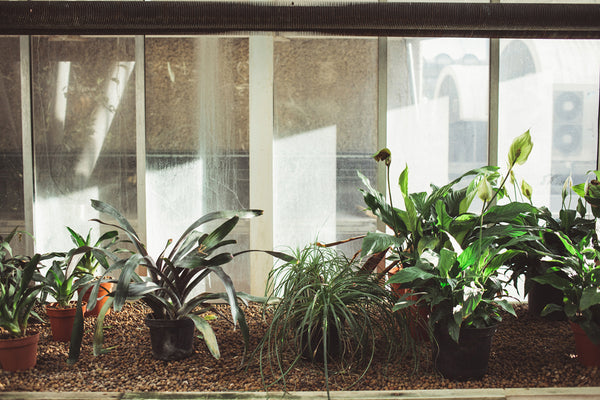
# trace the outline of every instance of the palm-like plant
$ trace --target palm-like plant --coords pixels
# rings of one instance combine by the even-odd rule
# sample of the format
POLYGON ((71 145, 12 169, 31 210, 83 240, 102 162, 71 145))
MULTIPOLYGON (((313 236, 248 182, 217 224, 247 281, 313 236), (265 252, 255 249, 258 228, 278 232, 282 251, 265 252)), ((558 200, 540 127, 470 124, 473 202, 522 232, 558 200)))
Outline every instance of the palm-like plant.
MULTIPOLYGON (((116 224, 95 220, 101 224, 113 227, 125 233, 135 248, 135 252, 125 260, 105 248, 95 248, 84 246, 75 251, 73 255, 91 252, 105 255, 105 257, 96 257, 103 262, 108 259, 105 274, 94 285, 88 307, 94 307, 100 283, 107 280, 117 284, 100 312, 94 342, 94 353, 102 353, 102 323, 105 313, 111 305, 115 311, 121 310, 126 300, 140 299, 152 309, 152 318, 173 320, 187 317, 193 320, 195 327, 201 332, 211 354, 216 358, 220 357, 216 336, 210 325, 201 315, 214 307, 209 302, 217 300, 224 300, 229 304, 233 323, 239 326, 246 345, 249 334, 244 315, 238 304, 238 298, 241 294, 237 293, 230 277, 221 267, 236 256, 249 250, 234 254, 226 251, 220 252, 225 247, 236 243, 236 240, 226 240, 226 236, 231 232, 241 218, 252 218, 262 214, 262 210, 223 211, 210 213, 202 217, 189 226, 174 244, 169 240, 165 248, 156 259, 149 255, 145 246, 132 226, 120 212, 107 203, 97 200, 92 200, 92 206, 98 211, 116 219, 116 224), (219 278, 226 290, 222 293, 195 293, 195 289, 211 274, 219 278), (208 234, 196 230, 202 225, 212 221, 224 219, 226 221, 208 234), (136 272, 137 267, 146 267, 148 277, 141 277, 136 272), (119 279, 106 278, 119 271, 119 279)), ((70 358, 72 363, 77 359, 83 331, 80 319, 77 323, 79 334, 72 342, 70 358)), ((272 255, 286 258, 283 254, 265 251, 272 255)))

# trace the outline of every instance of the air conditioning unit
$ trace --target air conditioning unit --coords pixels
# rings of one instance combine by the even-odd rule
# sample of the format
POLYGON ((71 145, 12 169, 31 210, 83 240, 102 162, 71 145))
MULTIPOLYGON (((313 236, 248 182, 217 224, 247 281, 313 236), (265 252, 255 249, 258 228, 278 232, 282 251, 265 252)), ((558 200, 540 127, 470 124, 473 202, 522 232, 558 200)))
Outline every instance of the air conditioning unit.
POLYGON ((598 98, 597 89, 592 85, 555 85, 553 90, 552 135, 552 161, 568 161, 572 162, 595 161, 597 150, 598 98))

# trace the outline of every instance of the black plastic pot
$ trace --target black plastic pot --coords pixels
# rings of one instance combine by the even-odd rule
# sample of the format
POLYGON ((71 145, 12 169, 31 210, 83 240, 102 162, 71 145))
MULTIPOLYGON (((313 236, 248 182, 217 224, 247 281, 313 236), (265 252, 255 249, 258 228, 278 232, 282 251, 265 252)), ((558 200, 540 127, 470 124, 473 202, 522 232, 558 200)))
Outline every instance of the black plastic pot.
POLYGON ((481 379, 487 372, 492 339, 498 325, 484 328, 461 328, 458 344, 450 336, 446 327, 436 323, 434 330, 434 336, 436 343, 433 343, 433 359, 436 369, 446 378, 454 380, 472 380, 481 379))
MULTIPOLYGON (((550 285, 542 284, 531 280, 528 296, 528 313, 535 316, 540 316, 542 311, 547 304, 552 304, 563 305, 563 293, 559 290, 550 285)), ((558 311, 554 311, 543 318, 554 321, 565 321, 566 319, 564 312, 558 311)))
MULTIPOLYGON (((324 363, 324 358, 323 333, 321 324, 314 325, 310 333, 310 341, 309 336, 308 327, 302 330, 298 345, 301 350, 301 354, 304 359, 314 362, 324 363)), ((340 355, 341 349, 341 345, 339 339, 339 332, 336 326, 332 323, 330 323, 328 329, 327 335, 328 361, 336 358, 340 355)))
POLYGON ((195 327, 194 323, 190 318, 185 318, 174 320, 154 319, 150 313, 145 320, 146 325, 150 328, 150 334, 153 358, 167 361, 183 359, 192 354, 193 350, 193 339, 195 327))

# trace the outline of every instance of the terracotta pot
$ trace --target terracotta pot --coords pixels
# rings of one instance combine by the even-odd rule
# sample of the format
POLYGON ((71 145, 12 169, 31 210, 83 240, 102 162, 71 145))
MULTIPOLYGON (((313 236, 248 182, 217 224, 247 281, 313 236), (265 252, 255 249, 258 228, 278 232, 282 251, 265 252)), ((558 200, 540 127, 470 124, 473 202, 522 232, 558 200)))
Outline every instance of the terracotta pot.
MULTIPOLYGON (((75 306, 67 308, 59 308, 57 303, 46 304, 46 311, 50 321, 53 340, 63 342, 69 342, 71 338, 72 329, 76 312, 76 308, 75 306)), ((82 302, 82 310, 85 314, 86 304, 82 302)))
POLYGON ((600 366, 600 347, 592 342, 581 327, 577 324, 571 321, 570 324, 574 335, 577 357, 581 364, 588 367, 600 366))
MULTIPOLYGON (((103 305, 104 305, 108 298, 107 294, 109 294, 112 290, 113 284, 109 282, 105 282, 100 284, 98 295, 95 307, 92 309, 86 309, 83 317, 97 317, 103 305)), ((88 303, 89 303, 89 297, 92 290, 91 286, 83 295, 82 301, 88 303)), ((111 311, 110 307, 105 315, 109 315, 111 311)), ((79 296, 82 296, 80 289, 79 291, 79 296)))
POLYGON ((0 339, 0 365, 3 370, 10 371, 21 371, 33 368, 36 364, 37 358, 37 352, 39 337, 39 333, 35 332, 21 338, 16 338, 0 339))

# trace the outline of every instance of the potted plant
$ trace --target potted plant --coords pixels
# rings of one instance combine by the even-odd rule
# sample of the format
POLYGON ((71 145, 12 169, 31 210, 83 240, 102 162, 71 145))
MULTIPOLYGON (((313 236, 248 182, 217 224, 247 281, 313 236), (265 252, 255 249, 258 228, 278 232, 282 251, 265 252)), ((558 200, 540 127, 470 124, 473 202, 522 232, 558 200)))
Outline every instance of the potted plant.
MULTIPOLYGON (((532 148, 529 131, 514 140, 509 151, 507 173, 501 180, 496 167, 490 167, 470 171, 462 177, 475 174, 474 178, 465 188, 456 190, 452 187, 457 181, 451 182, 436 198, 430 213, 434 217, 427 222, 432 234, 420 240, 419 245, 413 248, 412 262, 409 267, 404 267, 388 280, 388 284, 398 284, 412 292, 401 296, 394 309, 401 310, 416 304, 426 304, 430 311, 429 325, 436 340, 433 351, 436 368, 446 377, 453 379, 479 379, 486 373, 492 335, 501 319, 500 309, 515 314, 507 300, 498 299, 506 294, 497 271, 514 257, 525 252, 516 248, 520 243, 538 240, 537 236, 531 233, 538 229, 527 222, 538 210, 528 203, 512 202, 502 205, 494 205, 494 201, 506 194, 505 185, 515 166, 525 162, 532 148), (469 212, 469 206, 476 195, 482 200, 481 213, 469 212)), ((406 212, 398 212, 401 218, 411 221, 410 215, 416 215, 408 205, 406 212)), ((411 199, 401 185, 406 204, 414 203, 415 196, 411 199)), ((379 247, 385 242, 385 236, 379 233, 379 247)))
MULTIPOLYGON (((389 168, 391 161, 391 154, 388 150, 377 154, 376 159, 385 161, 388 172, 389 204, 385 196, 371 186, 367 179, 363 177, 366 189, 362 191, 367 207, 389 227, 389 232, 369 232, 364 239, 362 249, 362 256, 376 255, 389 251, 388 261, 391 261, 384 272, 410 268, 418 263, 426 250, 438 255, 443 248, 453 248, 459 253, 476 242, 480 243, 491 239, 490 244, 497 246, 509 238, 540 229, 536 226, 530 226, 529 219, 538 212, 531 204, 516 201, 499 205, 495 204, 496 200, 507 196, 506 185, 509 178, 514 179, 514 168, 526 161, 533 147, 529 131, 514 139, 509 152, 507 173, 502 177, 499 173, 499 167, 487 166, 469 171, 442 187, 431 185, 431 192, 408 193, 408 168, 403 169, 398 182, 404 202, 404 209, 394 207, 389 182, 389 168), (481 213, 470 212, 472 202, 478 195, 482 201, 481 213), (471 178, 470 182, 462 187, 456 187, 464 178, 471 178)), ((413 315, 426 315, 421 309, 409 311, 413 315)), ((418 292, 411 294, 412 288, 404 287, 408 292, 407 296, 419 296, 418 292)), ((538 240, 533 236, 523 236, 531 240, 538 240)), ((414 301, 410 304, 423 304, 418 301, 414 301)), ((522 183, 522 187, 527 187, 526 183, 522 183)), ((513 252, 516 256, 522 252, 513 252)), ((392 279, 391 284, 396 285, 392 279)))
POLYGON ((563 295, 563 304, 548 304, 542 312, 542 316, 557 311, 563 312, 570 322, 574 334, 578 358, 584 366, 600 366, 600 268, 599 263, 600 257, 597 234, 593 232, 589 234, 576 243, 563 233, 559 231, 551 233, 557 237, 563 247, 559 253, 544 253, 543 255, 549 258, 550 268, 545 274, 532 278, 537 282, 550 285, 561 291, 563 295))
POLYGON ((0 366, 6 371, 17 371, 29 369, 35 366, 37 358, 37 347, 40 333, 28 330, 28 323, 31 316, 39 317, 32 309, 42 288, 32 279, 42 256, 37 254, 32 257, 13 257, 10 242, 16 231, 14 229, 5 239, 0 237, 0 305, 0 355, 0 366))
POLYGON ((272 312, 272 320, 254 354, 259 358, 261 374, 266 363, 274 374, 280 372, 277 381, 285 381, 287 374, 302 358, 323 366, 325 373, 327 391, 329 391, 329 372, 334 361, 345 367, 349 365, 363 365, 365 374, 375 354, 376 346, 384 344, 390 358, 398 352, 410 352, 413 348, 407 325, 401 314, 391 312, 394 301, 393 295, 381 285, 377 276, 364 270, 356 259, 349 259, 334 249, 312 243, 294 253, 294 260, 275 267, 268 276, 267 299, 263 310, 272 312), (293 360, 287 365, 282 359, 282 354, 289 349, 295 354, 293 360))
MULTIPOLYGON (((87 275, 78 279, 75 274, 69 273, 64 253, 55 253, 61 258, 53 260, 52 265, 47 269, 45 276, 36 271, 34 279, 40 283, 42 287, 42 302, 46 301, 48 294, 52 297, 54 301, 47 303, 45 307, 51 326, 53 340, 56 341, 66 342, 70 341, 77 308, 74 298, 77 293, 79 288, 85 287, 93 278, 93 276, 87 275)), ((84 314, 86 303, 83 302, 81 310, 84 314)))
MULTIPOLYGON (((233 325, 239 325, 246 346, 248 341, 248 329, 243 312, 238 303, 238 297, 244 294, 236 293, 232 280, 222 267, 236 256, 249 250, 233 254, 222 249, 237 242, 226 238, 241 218, 252 218, 262 214, 262 210, 221 211, 207 214, 191 224, 174 244, 169 240, 165 248, 156 259, 150 256, 133 227, 119 211, 107 203, 92 199, 93 208, 116 219, 116 224, 96 220, 101 224, 115 227, 125 233, 136 249, 127 259, 122 259, 109 249, 83 246, 73 254, 85 253, 91 250, 104 254, 111 263, 101 278, 115 284, 98 316, 96 333, 94 337, 94 354, 102 353, 102 325, 105 313, 112 306, 114 311, 120 311, 126 300, 141 299, 152 311, 145 320, 150 330, 152 353, 155 358, 165 360, 174 360, 188 357, 193 351, 192 341, 195 329, 199 330, 211 354, 216 358, 220 357, 216 336, 210 325, 201 315, 215 308, 211 301, 222 300, 229 303, 233 325), (227 290, 223 293, 197 293, 196 289, 210 275, 220 279, 227 290), (208 234, 197 230, 201 225, 218 220, 226 220, 208 234), (136 269, 140 266, 146 268, 148 277, 138 276, 136 269), (109 279, 105 277, 118 271, 119 279, 109 279)), ((84 328, 78 320, 76 340, 72 342, 69 359, 72 364, 78 357, 84 328)), ((264 251, 270 255, 291 259, 280 253, 264 251)), ((93 295, 90 299, 90 307, 94 307, 95 299, 93 295)), ((97 288, 101 281, 94 283, 97 288)))
MULTIPOLYGON (((96 280, 99 276, 99 272, 104 270, 107 265, 107 260, 103 253, 95 250, 91 250, 85 253, 71 254, 67 257, 72 260, 69 263, 69 267, 79 279, 91 276, 96 280)), ((107 250, 111 249, 115 254, 127 251, 118 247, 123 241, 119 239, 117 230, 108 231, 103 234, 94 242, 91 236, 92 229, 90 229, 85 237, 81 235, 69 227, 67 227, 72 242, 79 248, 83 247, 100 248, 107 250)), ((94 308, 87 308, 84 314, 85 317, 97 317, 100 310, 108 298, 107 296, 112 290, 112 282, 101 282, 98 287, 98 291, 94 308)), ((95 288, 91 286, 87 286, 85 292, 83 287, 79 287, 79 296, 82 296, 83 302, 88 302, 90 294, 95 288)), ((74 253, 74 249, 69 253, 74 253)))
MULTIPOLYGON (((561 291, 549 285, 540 284, 531 278, 545 274, 548 270, 549 264, 541 259, 545 252, 559 253, 563 256, 567 255, 563 245, 552 232, 561 232, 569 238, 572 242, 577 243, 594 229, 595 222, 594 218, 586 218, 587 210, 582 197, 578 197, 576 208, 572 207, 572 192, 582 185, 573 186, 571 177, 565 180, 561 194, 562 200, 561 208, 557 216, 553 215, 547 207, 539 207, 539 213, 531 218, 531 225, 537 225, 546 229, 539 231, 539 240, 520 244, 520 248, 526 252, 514 258, 509 262, 508 267, 511 274, 511 279, 516 287, 519 277, 525 277, 524 289, 528 299, 528 310, 530 314, 538 316, 547 304, 562 304, 562 295, 561 291)), ((554 320, 562 320, 566 318, 563 312, 554 312, 550 314, 546 314, 544 318, 554 320)))

